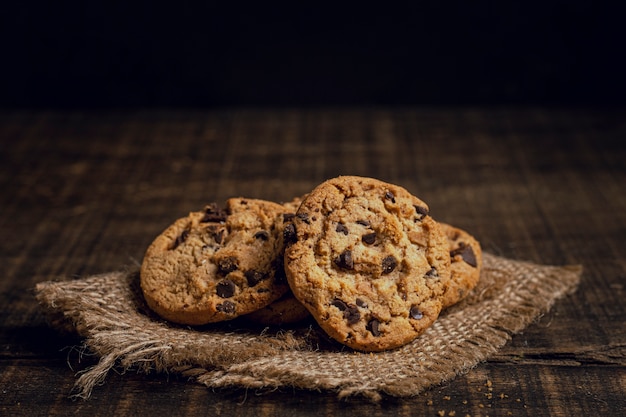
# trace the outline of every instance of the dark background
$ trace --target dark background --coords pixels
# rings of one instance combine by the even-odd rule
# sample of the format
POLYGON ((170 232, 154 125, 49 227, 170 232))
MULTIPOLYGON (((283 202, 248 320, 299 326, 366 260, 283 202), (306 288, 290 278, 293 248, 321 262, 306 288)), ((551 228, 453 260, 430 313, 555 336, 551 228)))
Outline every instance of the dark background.
POLYGON ((179 2, 80 2, 24 1, 0 6, 1 58, 0 108, 98 108, 123 107, 326 106, 520 105, 613 106, 626 104, 623 15, 616 9, 596 2, 548 0, 541 2, 483 2, 417 1, 398 6, 368 3, 352 6, 306 2, 287 4, 206 2, 189 5, 179 2))

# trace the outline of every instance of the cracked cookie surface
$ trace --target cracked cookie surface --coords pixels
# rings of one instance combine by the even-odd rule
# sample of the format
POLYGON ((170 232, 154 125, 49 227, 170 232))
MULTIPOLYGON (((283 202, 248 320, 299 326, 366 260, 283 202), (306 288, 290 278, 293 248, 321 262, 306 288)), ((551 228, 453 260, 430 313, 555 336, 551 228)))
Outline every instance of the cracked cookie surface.
POLYGON ((288 207, 268 201, 242 198, 230 198, 223 209, 214 204, 206 206, 204 210, 191 213, 175 222, 156 238, 146 251, 141 267, 140 276, 141 287, 148 306, 163 318, 181 324, 198 325, 232 319, 262 308, 283 295, 288 289, 283 266, 284 243, 283 238, 283 215, 289 212, 288 207))
POLYGON ((424 202, 401 187, 370 178, 350 176, 342 176, 324 182, 307 195, 289 224, 285 224, 285 269, 290 286, 296 298, 308 309, 320 326, 335 340, 355 349, 365 351, 380 351, 404 345, 423 333, 437 318, 442 308, 442 297, 450 277, 450 259, 447 240, 429 213, 429 208, 424 202))

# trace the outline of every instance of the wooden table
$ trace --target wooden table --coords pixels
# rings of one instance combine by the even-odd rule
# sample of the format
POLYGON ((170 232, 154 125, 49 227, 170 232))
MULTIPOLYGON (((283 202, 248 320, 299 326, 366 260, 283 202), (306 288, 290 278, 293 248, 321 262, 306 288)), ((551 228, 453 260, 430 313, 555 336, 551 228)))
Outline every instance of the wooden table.
POLYGON ((441 108, 433 109, 208 110, 146 110, 73 112, 9 111, 0 114, 1 251, 0 310, 0 415, 226 415, 292 415, 445 416, 526 415, 530 416, 623 415, 626 411, 626 154, 626 110, 441 108), (237 389, 213 391, 170 374, 111 373, 88 401, 69 398, 77 373, 97 360, 76 348, 81 340, 49 328, 32 292, 36 283, 54 279, 73 279, 137 264, 151 240, 173 220, 208 203, 237 195, 282 200, 305 193, 324 179, 342 174, 371 176, 402 185, 427 201, 438 219, 460 226, 475 235, 489 253, 544 264, 583 264, 584 274, 577 293, 557 301, 551 311, 514 338, 500 352, 464 375, 411 399, 388 398, 376 405, 358 398, 339 401, 334 393, 284 390, 262 393, 237 389))

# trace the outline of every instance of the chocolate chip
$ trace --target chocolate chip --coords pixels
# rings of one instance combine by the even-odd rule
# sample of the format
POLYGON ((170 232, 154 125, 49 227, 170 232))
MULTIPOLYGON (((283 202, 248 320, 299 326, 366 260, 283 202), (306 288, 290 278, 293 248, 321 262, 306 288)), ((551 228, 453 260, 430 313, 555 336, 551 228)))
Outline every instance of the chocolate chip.
POLYGON ((422 219, 429 214, 429 212, 428 208, 420 206, 415 205, 414 207, 418 215, 418 219, 420 220, 422 219))
POLYGON ((208 225, 207 230, 210 234, 217 244, 221 244, 224 234, 224 229, 220 229, 217 225, 208 225))
POLYGON ((362 236, 362 241, 366 244, 371 245, 375 243, 376 237, 376 233, 374 232, 375 233, 370 233, 362 236))
POLYGON ((412 306, 410 310, 410 314, 411 318, 418 320, 423 318, 423 314, 419 307, 414 305, 415 306, 412 306))
POLYGON ((292 223, 286 223, 283 230, 283 236, 285 244, 288 245, 295 243, 297 240, 296 226, 292 223))
POLYGON ((283 284, 287 282, 287 279, 284 267, 284 262, 283 257, 278 256, 272 263, 272 267, 275 272, 274 273, 274 279, 275 283, 279 284, 283 284))
POLYGON ((295 213, 284 213, 283 216, 283 221, 286 222, 290 221, 295 217, 295 213))
POLYGON ((224 232, 223 228, 222 230, 221 230, 213 235, 213 237, 215 241, 217 244, 221 244, 223 240, 224 232))
POLYGON ((339 299, 335 299, 331 304, 333 306, 337 308, 341 311, 345 311, 348 307, 348 306, 346 303, 339 299))
POLYGON ((390 191, 386 191, 385 194, 385 198, 389 200, 391 200, 392 203, 396 203, 394 194, 390 191))
POLYGON ((380 322, 376 319, 372 319, 367 323, 366 328, 373 336, 378 337, 381 335, 379 328, 380 322))
POLYGON ((343 313, 343 315, 346 320, 348 324, 355 324, 359 322, 360 318, 361 318, 360 313, 357 307, 353 305, 348 305, 346 309, 343 313))
POLYGON ((382 261, 382 266, 383 270, 382 273, 385 274, 391 273, 397 266, 397 260, 392 256, 386 256, 382 261))
POLYGON ((353 324, 357 323, 360 319, 360 313, 356 305, 348 304, 340 299, 336 299, 330 304, 343 312, 343 316, 346 320, 348 324, 353 324))
POLYGON ((450 252, 451 259, 457 255, 461 255, 462 259, 468 264, 473 267, 477 267, 477 261, 473 250, 471 246, 461 242, 459 248, 456 249, 450 252))
POLYGON ((334 261, 337 266, 343 269, 353 269, 354 265, 352 257, 352 254, 350 250, 344 250, 334 261))
POLYGON ((244 273, 244 275, 247 280, 249 286, 252 287, 256 286, 260 281, 264 280, 267 276, 268 275, 261 272, 253 270, 249 270, 244 273))
POLYGON ((367 303, 363 300, 359 298, 357 298, 356 301, 356 305, 362 308, 366 308, 368 307, 367 303))
POLYGON ((223 258, 218 261, 218 267, 219 271, 223 274, 227 274, 238 269, 238 261, 236 257, 232 256, 229 257, 223 258))
POLYGON ((200 221, 201 223, 208 222, 222 222, 226 220, 227 214, 225 210, 218 208, 217 204, 213 203, 205 207, 205 212, 203 217, 200 221))
POLYGON ((269 233, 266 231, 257 231, 259 232, 255 233, 254 238, 266 241, 269 239, 269 233))
POLYGON ((236 286, 234 282, 230 280, 226 280, 219 282, 216 287, 216 291, 217 295, 223 298, 229 298, 233 296, 235 294, 236 286))
POLYGON ((298 213, 300 214, 296 214, 296 217, 300 218, 301 220, 307 224, 311 224, 310 223, 309 215, 306 213, 298 213))
POLYGON ((368 227, 370 226, 370 222, 367 220, 357 220, 356 223, 363 226, 368 227))
POLYGON ((428 271, 425 275, 425 277, 430 278, 438 277, 438 272, 436 268, 435 267, 431 267, 430 271, 428 271))
POLYGON ((345 234, 343 235, 347 235, 349 234, 349 230, 348 229, 344 224, 340 223, 338 223, 336 227, 336 232, 341 233, 345 234))
POLYGON ((224 302, 217 305, 216 308, 217 311, 229 314, 233 314, 236 310, 236 306, 233 302, 229 301, 224 301, 224 302))
POLYGON ((186 229, 176 238, 172 245, 171 250, 172 250, 176 249, 179 245, 185 242, 189 234, 189 230, 186 229))

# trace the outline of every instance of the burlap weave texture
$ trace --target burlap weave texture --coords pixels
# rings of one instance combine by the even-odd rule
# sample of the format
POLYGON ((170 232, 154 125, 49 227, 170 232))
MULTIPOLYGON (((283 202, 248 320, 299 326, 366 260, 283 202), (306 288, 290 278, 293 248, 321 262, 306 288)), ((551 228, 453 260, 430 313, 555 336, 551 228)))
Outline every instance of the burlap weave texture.
POLYGON ((146 307, 140 294, 137 271, 118 271, 71 281, 46 282, 36 285, 37 298, 53 320, 53 324, 68 326, 84 338, 85 347, 100 357, 98 364, 82 373, 76 384, 80 396, 88 397, 96 384, 103 382, 109 370, 116 368, 184 374, 209 387, 275 388, 280 387, 336 391, 340 397, 359 394, 378 401, 382 394, 401 397, 416 395, 431 386, 438 384, 470 369, 486 359, 541 314, 547 312, 558 298, 574 291, 580 280, 583 269, 579 266, 545 266, 508 259, 485 253, 480 283, 464 301, 446 310, 422 336, 402 348, 382 353, 358 353, 326 340, 316 325, 308 323, 296 328, 279 329, 250 327, 240 320, 222 324, 193 328, 172 325, 155 317, 146 307))

